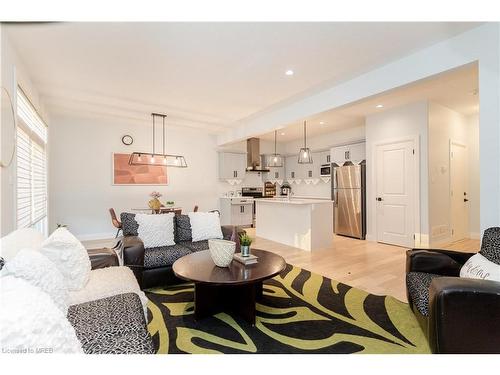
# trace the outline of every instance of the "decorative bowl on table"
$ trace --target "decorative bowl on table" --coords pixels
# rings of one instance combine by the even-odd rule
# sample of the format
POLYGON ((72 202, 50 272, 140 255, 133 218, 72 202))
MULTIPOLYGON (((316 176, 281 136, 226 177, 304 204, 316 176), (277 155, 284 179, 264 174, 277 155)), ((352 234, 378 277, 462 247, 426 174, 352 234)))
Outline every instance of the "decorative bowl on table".
POLYGON ((232 261, 235 251, 236 247, 236 243, 232 241, 225 240, 219 239, 209 239, 208 242, 210 254, 215 264, 220 267, 228 267, 232 261))

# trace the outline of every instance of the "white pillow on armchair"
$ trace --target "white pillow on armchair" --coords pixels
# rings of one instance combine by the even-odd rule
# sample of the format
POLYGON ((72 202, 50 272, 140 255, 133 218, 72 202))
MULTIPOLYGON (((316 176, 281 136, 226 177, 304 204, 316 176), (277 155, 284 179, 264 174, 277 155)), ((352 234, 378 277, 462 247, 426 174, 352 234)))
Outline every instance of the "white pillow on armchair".
POLYGON ((221 228, 220 218, 218 212, 190 212, 188 214, 190 221, 192 232, 192 241, 194 242, 206 240, 211 239, 223 239, 223 234, 221 228))

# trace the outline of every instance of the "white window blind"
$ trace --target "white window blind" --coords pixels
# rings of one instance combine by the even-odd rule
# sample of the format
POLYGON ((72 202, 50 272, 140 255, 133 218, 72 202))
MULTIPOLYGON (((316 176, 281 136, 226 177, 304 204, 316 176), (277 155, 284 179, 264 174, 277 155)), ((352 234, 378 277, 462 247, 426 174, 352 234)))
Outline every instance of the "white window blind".
POLYGON ((17 134, 17 225, 18 228, 35 227, 45 232, 47 213, 47 160, 46 154, 47 136, 47 127, 21 89, 18 89, 17 98, 18 121, 17 134))

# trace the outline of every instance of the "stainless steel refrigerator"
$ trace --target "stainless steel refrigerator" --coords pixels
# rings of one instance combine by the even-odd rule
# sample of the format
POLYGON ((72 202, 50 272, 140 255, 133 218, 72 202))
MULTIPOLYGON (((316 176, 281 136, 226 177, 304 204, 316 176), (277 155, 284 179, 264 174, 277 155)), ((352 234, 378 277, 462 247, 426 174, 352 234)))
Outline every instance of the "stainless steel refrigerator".
POLYGON ((366 231, 366 188, 365 184, 366 178, 366 167, 364 163, 357 165, 350 163, 347 165, 339 166, 333 165, 332 186, 332 199, 334 202, 334 232, 337 234, 361 239, 365 239, 366 231))

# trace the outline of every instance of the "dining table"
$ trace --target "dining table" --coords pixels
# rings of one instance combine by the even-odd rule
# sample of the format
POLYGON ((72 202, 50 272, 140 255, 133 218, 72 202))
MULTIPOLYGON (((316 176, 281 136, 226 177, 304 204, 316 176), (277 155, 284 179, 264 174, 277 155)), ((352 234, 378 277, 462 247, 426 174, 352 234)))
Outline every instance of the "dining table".
POLYGON ((177 215, 182 213, 182 207, 172 206, 163 206, 159 208, 161 209, 155 210, 149 207, 141 207, 131 208, 131 210, 137 212, 142 213, 161 214, 173 212, 177 215))

